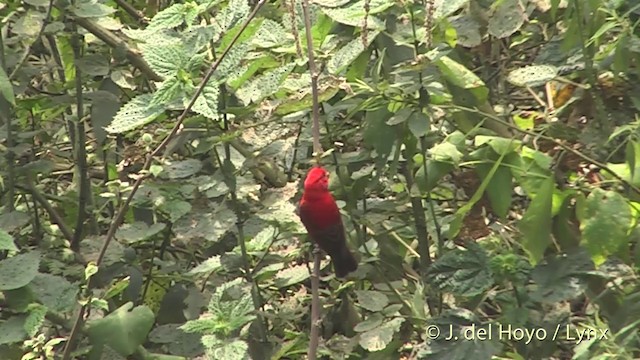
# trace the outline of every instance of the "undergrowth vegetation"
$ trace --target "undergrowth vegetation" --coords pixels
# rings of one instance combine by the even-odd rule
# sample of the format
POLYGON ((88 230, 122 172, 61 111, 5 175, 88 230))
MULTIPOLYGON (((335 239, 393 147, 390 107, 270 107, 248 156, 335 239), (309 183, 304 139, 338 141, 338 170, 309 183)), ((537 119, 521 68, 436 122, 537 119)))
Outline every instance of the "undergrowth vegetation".
POLYGON ((312 140, 313 97, 318 99, 323 166, 331 172, 330 189, 338 201, 351 247, 358 256, 359 269, 343 280, 334 277, 328 257, 321 260, 319 357, 334 359, 628 359, 640 358, 640 282, 635 273, 640 263, 640 168, 639 5, 627 0, 427 0, 412 2, 388 0, 188 0, 183 2, 103 0, 9 0, 0 4, 0 339, 1 359, 311 359, 311 247, 296 212, 304 175, 314 163, 312 140))

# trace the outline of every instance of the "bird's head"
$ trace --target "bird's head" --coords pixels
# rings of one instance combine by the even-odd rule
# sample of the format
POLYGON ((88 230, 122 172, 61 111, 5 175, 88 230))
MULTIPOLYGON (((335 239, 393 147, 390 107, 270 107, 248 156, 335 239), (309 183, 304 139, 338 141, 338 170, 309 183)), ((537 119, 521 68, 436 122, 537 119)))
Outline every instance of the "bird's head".
POLYGON ((318 166, 311 168, 307 175, 304 183, 304 187, 305 191, 324 191, 328 190, 329 182, 329 172, 322 167, 318 166))

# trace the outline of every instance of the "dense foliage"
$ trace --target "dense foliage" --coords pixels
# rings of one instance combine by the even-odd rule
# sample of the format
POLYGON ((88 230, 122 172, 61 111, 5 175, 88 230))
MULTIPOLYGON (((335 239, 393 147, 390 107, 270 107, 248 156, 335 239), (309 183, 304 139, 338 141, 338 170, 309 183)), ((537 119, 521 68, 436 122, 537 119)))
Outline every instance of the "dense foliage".
POLYGON ((104 0, 9 0, 0 4, 0 272, 0 359, 191 359, 305 359, 310 341, 310 246, 296 212, 302 177, 312 164, 312 108, 314 91, 319 98, 323 165, 332 172, 330 189, 339 201, 350 245, 359 259, 359 269, 345 280, 335 279, 327 258, 321 262, 321 325, 319 355, 332 359, 492 359, 631 359, 640 357, 640 284, 635 272, 640 263, 640 161, 638 61, 640 57, 639 5, 627 0, 425 0, 418 2, 383 0, 246 1, 194 0, 179 2, 104 0), (309 62, 308 39, 312 40, 313 62, 309 62))

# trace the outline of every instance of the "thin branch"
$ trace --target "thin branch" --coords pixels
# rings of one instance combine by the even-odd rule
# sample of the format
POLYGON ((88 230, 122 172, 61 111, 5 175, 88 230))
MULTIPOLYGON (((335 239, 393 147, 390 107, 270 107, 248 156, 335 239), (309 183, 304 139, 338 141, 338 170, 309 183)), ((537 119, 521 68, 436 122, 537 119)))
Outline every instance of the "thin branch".
POLYGON ((521 133, 549 141, 569 152, 579 157, 583 160, 591 164, 596 166, 609 173, 615 178, 639 195, 640 195, 640 188, 639 188, 616 173, 605 164, 586 155, 559 141, 552 137, 541 134, 531 131, 519 128, 519 127, 503 120, 497 116, 473 108, 469 108, 456 105, 440 105, 440 107, 444 109, 448 108, 466 111, 479 114, 488 118, 489 119, 494 121, 521 133))
MULTIPOLYGON (((102 248, 96 261, 96 266, 99 268, 103 262, 107 249, 122 221, 136 192, 138 191, 143 182, 148 176, 148 171, 154 159, 167 145, 177 134, 188 114, 215 71, 250 23, 254 18, 266 0, 259 0, 251 13, 244 22, 239 31, 234 37, 218 59, 213 63, 195 92, 187 106, 178 118, 172 130, 158 146, 147 157, 140 175, 135 182, 128 197, 119 209, 114 220, 109 228, 102 248)), ((74 343, 82 327, 84 316, 89 305, 85 304, 81 308, 76 317, 73 328, 64 349, 62 360, 69 360, 75 344, 74 343)), ((93 276, 89 281, 85 294, 89 295, 95 281, 93 276)))
POLYGON ((126 56, 133 66, 137 68, 151 80, 154 81, 161 81, 164 79, 154 72, 143 58, 141 54, 136 50, 132 49, 125 40, 121 39, 110 31, 102 27, 88 18, 72 17, 73 21, 82 27, 114 49, 124 49, 126 53, 126 56))
POLYGON ((88 218, 87 209, 87 205, 90 201, 90 184, 87 167, 86 138, 84 122, 84 110, 82 72, 78 64, 82 56, 81 41, 81 36, 77 31, 75 24, 71 42, 74 55, 76 72, 75 79, 76 101, 76 113, 75 126, 76 132, 74 149, 76 165, 76 172, 78 188, 78 210, 74 235, 70 245, 72 250, 78 251, 82 239, 85 220, 88 218))
POLYGON ((55 223, 57 225, 65 239, 71 242, 73 239, 73 232, 64 221, 62 217, 51 205, 44 195, 36 188, 31 179, 27 178, 27 188, 30 192, 34 200, 42 206, 48 214, 54 224, 55 223))
MULTIPOLYGON (((319 74, 315 63, 313 41, 311 30, 312 27, 309 12, 309 0, 302 0, 302 5, 307 45, 308 65, 311 76, 312 104, 313 104, 312 113, 312 131, 314 156, 318 163, 322 152, 320 140, 319 111, 318 86, 318 80, 319 74)), ((312 298, 311 311, 311 328, 307 360, 315 360, 317 357, 317 349, 319 341, 320 308, 319 291, 320 250, 317 244, 314 244, 314 262, 313 271, 311 275, 312 298)))

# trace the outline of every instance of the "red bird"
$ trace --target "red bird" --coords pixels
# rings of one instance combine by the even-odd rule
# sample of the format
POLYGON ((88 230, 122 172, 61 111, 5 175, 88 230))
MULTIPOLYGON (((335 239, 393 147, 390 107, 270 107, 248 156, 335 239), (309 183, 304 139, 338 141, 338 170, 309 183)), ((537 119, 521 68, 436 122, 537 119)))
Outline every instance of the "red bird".
POLYGON ((353 255, 347 247, 344 228, 337 204, 328 189, 329 173, 323 168, 318 166, 311 169, 308 173, 304 183, 304 192, 299 204, 299 216, 313 241, 331 257, 336 276, 342 278, 357 269, 358 264, 353 255))

